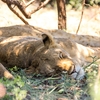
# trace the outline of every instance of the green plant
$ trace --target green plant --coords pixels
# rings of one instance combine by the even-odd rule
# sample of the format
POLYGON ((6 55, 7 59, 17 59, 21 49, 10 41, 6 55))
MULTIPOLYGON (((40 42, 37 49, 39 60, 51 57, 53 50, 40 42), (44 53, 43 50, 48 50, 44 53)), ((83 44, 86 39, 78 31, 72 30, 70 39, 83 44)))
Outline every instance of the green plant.
MULTIPOLYGON (((24 100, 22 99, 28 100, 28 98, 31 98, 31 100, 38 100, 42 98, 44 100, 55 100, 60 97, 68 98, 69 100, 73 99, 84 100, 84 99, 89 100, 100 100, 98 99, 93 99, 96 97, 98 98, 99 94, 93 95, 94 94, 95 84, 94 86, 95 82, 94 84, 97 74, 98 66, 94 59, 93 62, 87 66, 85 68, 87 79, 84 81, 71 79, 67 74, 68 73, 64 72, 60 76, 44 77, 40 75, 34 75, 36 74, 30 75, 26 75, 24 72, 24 70, 19 69, 16 67, 15 67, 12 69, 10 69, 11 73, 13 74, 15 78, 14 80, 10 80, 3 78, 0 79, 0 83, 2 83, 6 86, 7 90, 7 94, 6 95, 3 99, 4 100, 24 100)), ((95 85, 97 86, 99 86, 100 85, 95 85)), ((96 87, 98 88, 100 87, 96 87)))

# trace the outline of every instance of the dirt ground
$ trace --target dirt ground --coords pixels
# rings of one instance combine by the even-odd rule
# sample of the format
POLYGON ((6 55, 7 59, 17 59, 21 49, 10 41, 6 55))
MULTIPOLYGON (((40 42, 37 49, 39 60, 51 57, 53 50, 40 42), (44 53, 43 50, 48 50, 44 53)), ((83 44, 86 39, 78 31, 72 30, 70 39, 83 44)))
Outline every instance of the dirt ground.
MULTIPOLYGON (((96 35, 100 36, 100 7, 94 6, 96 7, 92 7, 88 9, 85 9, 84 12, 83 18, 81 24, 81 26, 79 30, 78 34, 85 34, 96 35)), ((57 29, 57 10, 49 7, 47 8, 43 8, 35 13, 33 14, 31 19, 27 19, 27 21, 28 21, 30 25, 32 25, 47 29, 57 29)), ((10 26, 15 25, 24 24, 17 16, 10 11, 6 4, 1 1, 0 2, 0 27, 6 26, 10 26)), ((75 34, 77 30, 80 20, 81 16, 81 10, 76 11, 74 10, 67 10, 67 32, 73 33, 75 34)))

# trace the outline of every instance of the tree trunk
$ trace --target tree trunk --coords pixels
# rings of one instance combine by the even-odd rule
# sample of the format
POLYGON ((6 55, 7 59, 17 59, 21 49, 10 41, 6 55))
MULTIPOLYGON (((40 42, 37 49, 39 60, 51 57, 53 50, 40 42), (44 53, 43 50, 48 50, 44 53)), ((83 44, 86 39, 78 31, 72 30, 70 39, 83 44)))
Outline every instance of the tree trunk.
POLYGON ((66 29, 66 11, 65 2, 64 1, 66 0, 56 0, 57 4, 58 14, 58 29, 66 29))

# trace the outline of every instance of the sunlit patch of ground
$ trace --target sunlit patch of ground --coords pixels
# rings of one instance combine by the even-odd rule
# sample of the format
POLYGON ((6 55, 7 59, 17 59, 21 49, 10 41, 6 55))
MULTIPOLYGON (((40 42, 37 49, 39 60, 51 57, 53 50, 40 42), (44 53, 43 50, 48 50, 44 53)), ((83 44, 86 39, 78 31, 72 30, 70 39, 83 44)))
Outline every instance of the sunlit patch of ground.
MULTIPOLYGON (((94 7, 92 7, 88 9, 85 9, 84 12, 83 18, 81 24, 80 29, 78 33, 79 34, 87 34, 96 35, 100 35, 100 24, 99 26, 100 20, 100 8, 96 6, 94 7)), ((31 19, 27 19, 27 20, 29 23, 29 24, 43 28, 48 29, 57 29, 57 21, 58 23, 57 16, 57 10, 55 9, 56 7, 54 9, 49 7, 48 8, 44 8, 40 10, 33 14, 31 19)), ((12 13, 6 5, 7 4, 2 3, 2 1, 0 1, 0 26, 9 26, 19 24, 24 24, 17 16, 12 13)), ((77 30, 80 20, 81 16, 81 10, 76 11, 74 10, 67 10, 67 32, 73 33, 75 34, 77 30)))

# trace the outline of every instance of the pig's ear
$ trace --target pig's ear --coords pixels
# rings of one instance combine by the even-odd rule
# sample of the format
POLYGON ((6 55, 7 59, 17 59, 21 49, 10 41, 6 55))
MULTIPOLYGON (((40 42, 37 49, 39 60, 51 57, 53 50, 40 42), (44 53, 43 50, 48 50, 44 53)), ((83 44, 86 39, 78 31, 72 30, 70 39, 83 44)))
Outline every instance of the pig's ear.
POLYGON ((55 44, 55 42, 53 38, 50 34, 42 34, 42 36, 43 42, 45 47, 48 48, 51 46, 54 46, 55 44))

